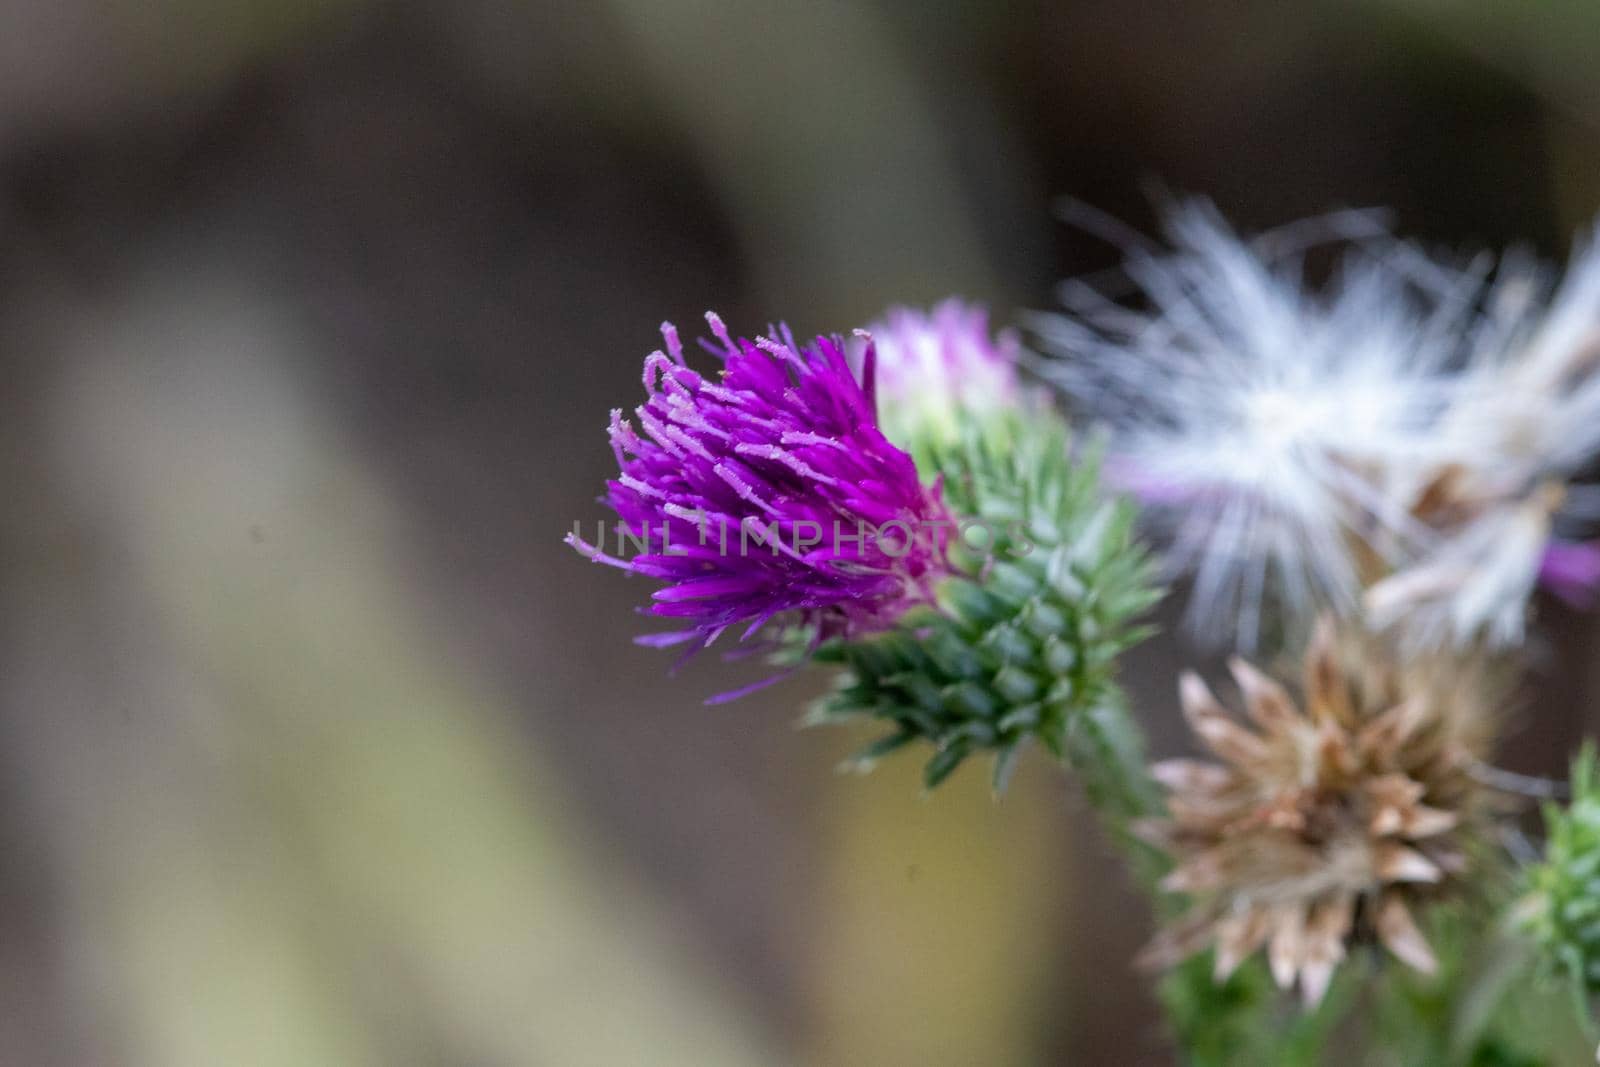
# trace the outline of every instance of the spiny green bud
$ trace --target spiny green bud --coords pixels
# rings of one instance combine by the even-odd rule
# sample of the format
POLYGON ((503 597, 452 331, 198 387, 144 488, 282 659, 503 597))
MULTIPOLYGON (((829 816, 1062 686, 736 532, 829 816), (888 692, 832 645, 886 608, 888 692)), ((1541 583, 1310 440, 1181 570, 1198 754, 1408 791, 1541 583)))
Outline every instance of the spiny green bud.
MULTIPOLYGON (((834 692, 816 705, 809 722, 870 716, 892 728, 854 758, 858 768, 915 741, 933 746, 924 781, 934 787, 974 753, 993 753, 995 787, 1003 789, 1025 744, 1035 739, 1056 756, 1077 762, 1142 766, 1113 675, 1117 656, 1148 633, 1133 621, 1157 599, 1146 554, 1132 540, 1132 505, 1106 499, 1099 490, 1097 456, 1073 458, 1065 422, 1041 404, 996 411, 942 435, 908 442, 920 469, 939 473, 948 509, 963 520, 949 542, 953 576, 942 579, 933 604, 916 608, 888 632, 826 643, 816 657, 845 666, 834 692)), ((1104 790, 1123 788, 1113 772, 1099 786, 1104 790)), ((1133 811, 1134 801, 1113 805, 1133 811)))
POLYGON ((1547 836, 1544 859, 1525 871, 1527 893, 1514 912, 1520 928, 1536 942, 1548 971, 1570 978, 1585 995, 1600 994, 1600 769, 1593 744, 1585 744, 1572 766, 1570 801, 1565 808, 1552 804, 1545 808, 1547 836))

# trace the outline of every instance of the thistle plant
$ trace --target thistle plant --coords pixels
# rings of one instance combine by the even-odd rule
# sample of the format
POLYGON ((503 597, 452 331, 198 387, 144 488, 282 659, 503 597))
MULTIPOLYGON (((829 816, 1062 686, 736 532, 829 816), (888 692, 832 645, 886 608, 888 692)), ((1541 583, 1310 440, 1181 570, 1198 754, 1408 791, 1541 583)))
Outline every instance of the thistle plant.
POLYGON ((1132 620, 1154 601, 1144 554, 1131 542, 1132 510, 1100 495, 1092 457, 1073 458, 1065 422, 1016 378, 1014 337, 991 341, 982 311, 950 302, 928 317, 897 310, 886 329, 883 383, 895 411, 896 445, 878 427, 879 355, 874 333, 862 330, 851 362, 843 339, 822 337, 801 348, 790 335, 735 341, 713 314, 708 316, 724 371, 714 383, 688 367, 674 329, 663 328, 668 348, 645 359, 648 401, 635 412, 645 436, 614 412, 610 434, 621 470, 606 499, 631 535, 658 529, 669 548, 624 560, 574 536, 568 541, 592 559, 671 583, 654 594, 651 614, 689 619, 691 627, 644 641, 704 648, 733 625, 784 667, 814 661, 842 665, 834 693, 812 710, 811 722, 871 717, 890 729, 852 761, 858 768, 914 741, 930 745, 925 780, 934 787, 973 753, 993 753, 995 786, 1002 788, 1026 743, 1035 739, 1056 757, 1121 755, 1128 773, 1143 775, 1113 678, 1115 656, 1145 633, 1132 620))
POLYGON ((658 583, 644 612, 680 625, 637 640, 696 654, 719 642, 769 663, 752 688, 806 667, 832 675, 805 722, 866 721, 878 733, 847 765, 862 771, 904 749, 919 752, 928 789, 983 755, 998 796, 1027 748, 1036 745, 1080 783, 1149 896, 1158 924, 1141 962, 1160 973, 1174 1041, 1184 1062, 1275 1065, 1350 1061, 1330 1049, 1366 1048, 1366 1062, 1404 1064, 1570 1063, 1557 1030, 1533 1024, 1531 972, 1561 973, 1585 1001, 1600 989, 1600 781, 1590 752, 1575 765, 1570 803, 1548 809, 1542 858, 1528 864, 1518 819, 1549 785, 1495 768, 1541 586, 1575 607, 1600 594, 1600 492, 1582 480, 1600 454, 1600 252, 1580 252, 1563 282, 1520 257, 1458 265, 1401 241, 1357 215, 1331 229, 1348 247, 1325 287, 1303 282, 1303 242, 1235 237, 1212 210, 1193 205, 1173 217, 1174 251, 1128 253, 1132 297, 1064 286, 1066 313, 1031 318, 1038 355, 970 302, 891 311, 862 330, 800 342, 785 328, 737 339, 713 314, 703 371, 669 325, 644 364, 645 402, 609 426, 619 474, 606 485, 617 537, 567 538, 583 556, 658 583), (1120 655, 1152 632, 1142 618, 1169 580, 1187 585, 1189 629, 1248 654, 1229 660, 1232 687, 1219 698, 1197 672, 1184 674, 1176 704, 1209 759, 1147 759, 1143 734, 1117 681, 1120 655))

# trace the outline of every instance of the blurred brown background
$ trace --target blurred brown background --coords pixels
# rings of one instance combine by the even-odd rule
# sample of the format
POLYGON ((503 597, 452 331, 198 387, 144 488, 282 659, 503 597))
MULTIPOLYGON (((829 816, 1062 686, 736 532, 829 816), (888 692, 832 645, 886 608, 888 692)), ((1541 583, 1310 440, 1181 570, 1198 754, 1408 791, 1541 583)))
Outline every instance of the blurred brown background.
MULTIPOLYGON (((813 678, 715 709, 699 701, 752 671, 706 657, 669 681, 666 656, 629 645, 644 586, 589 566, 558 543, 575 519, 598 519, 606 411, 639 397, 638 367, 663 317, 689 325, 709 306, 746 332, 781 316, 800 330, 849 329, 891 302, 927 302, 952 292, 993 300, 1000 318, 1047 305, 1057 277, 1110 264, 1113 252, 1051 221, 1054 198, 1070 194, 1147 230, 1167 193, 1204 193, 1247 230, 1345 206, 1389 205, 1402 232, 1454 249, 1521 241, 1556 257, 1600 207, 1600 9, 1588 2, 1062 3, 465 0, 387 4, 362 0, 3 0, 0 4, 0 444, 4 608, 0 650, 0 1064, 32 1067, 1147 1064, 1170 1063, 1143 983, 1127 965, 1145 921, 1064 778, 1036 761, 1000 805, 974 770, 923 799, 909 758, 861 780, 831 773, 858 738, 791 728, 813 678)), ((1506 762, 1522 771, 1559 769, 1596 680, 1591 623, 1548 606, 1552 642, 1506 762)), ((1158 641, 1129 670, 1159 747, 1176 746, 1169 695, 1181 647, 1158 641)))

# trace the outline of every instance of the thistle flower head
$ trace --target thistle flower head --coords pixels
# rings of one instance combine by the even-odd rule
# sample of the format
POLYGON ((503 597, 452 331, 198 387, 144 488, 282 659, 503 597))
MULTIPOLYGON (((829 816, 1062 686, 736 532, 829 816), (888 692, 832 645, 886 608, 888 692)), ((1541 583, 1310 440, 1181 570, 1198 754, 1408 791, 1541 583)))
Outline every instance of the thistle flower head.
MULTIPOLYGON (((1100 496, 1095 465, 1073 457, 1065 422, 1050 408, 1002 407, 998 398, 1013 387, 1004 347, 988 342, 981 310, 949 304, 921 325, 902 315, 896 342, 905 347, 922 328, 946 331, 936 356, 957 368, 939 386, 949 431, 915 438, 916 460, 881 433, 876 421, 877 350, 863 332, 854 373, 841 339, 821 337, 803 348, 785 330, 753 341, 732 338, 718 318, 708 314, 723 372, 710 379, 688 366, 673 328, 663 327, 666 347, 645 359, 646 400, 630 422, 614 411, 610 437, 621 470, 605 497, 631 537, 653 536, 653 547, 626 559, 572 535, 568 542, 589 558, 667 583, 655 593, 650 613, 688 622, 683 630, 646 639, 646 643, 706 645, 732 624, 749 636, 772 619, 780 627, 769 647, 784 660, 810 658, 844 665, 837 689, 814 713, 813 720, 872 718, 893 726, 857 761, 860 767, 913 740, 935 746, 924 778, 931 787, 981 750, 996 754, 996 783, 1003 784, 1027 741, 1039 739, 1056 755, 1091 751, 1137 773, 1105 772, 1106 791, 1145 781, 1113 678, 1115 656, 1144 634, 1132 620, 1155 600, 1144 552, 1131 540, 1132 509, 1100 496), (956 391, 957 375, 987 365, 995 410, 979 418, 956 391)), ((901 365, 897 382, 907 391, 917 375, 901 365)), ((901 347, 896 360, 933 358, 901 347)))
POLYGON ((1485 263, 1457 269, 1375 229, 1345 229, 1352 240, 1329 283, 1313 292, 1303 283, 1303 258, 1266 240, 1242 243, 1207 208, 1191 207, 1173 218, 1171 254, 1132 252, 1124 269, 1144 302, 1117 302, 1074 284, 1063 292, 1073 316, 1041 319, 1040 336, 1065 359, 1046 369, 1076 400, 1110 420, 1115 435, 1109 470, 1143 501, 1169 545, 1168 565, 1194 575, 1190 617, 1200 631, 1253 644, 1267 609, 1280 606, 1291 631, 1326 609, 1399 634, 1412 649, 1517 641, 1555 523, 1585 501, 1565 483, 1600 451, 1600 254, 1584 254, 1554 294, 1547 274, 1510 257, 1487 284, 1485 263))
POLYGON ((1193 897, 1188 915, 1160 934, 1145 958, 1166 967, 1212 944, 1219 981, 1264 945, 1276 983, 1286 989, 1298 982, 1305 1000, 1319 1002, 1353 938, 1371 935, 1409 966, 1431 973, 1436 959, 1413 917, 1413 906, 1444 889, 1464 868, 1463 838, 1477 810, 1478 791, 1468 771, 1487 733, 1486 689, 1474 670, 1398 667, 1377 657, 1370 642, 1341 641, 1325 619, 1308 648, 1299 705, 1285 688, 1239 659, 1230 664, 1254 729, 1236 721, 1194 674, 1184 676, 1181 695, 1185 715, 1197 736, 1222 762, 1168 761, 1151 769, 1168 791, 1168 818, 1144 827, 1151 841, 1169 850, 1177 863, 1163 887, 1193 897))
MULTIPOLYGON (((1016 372, 1021 343, 1011 330, 991 335, 986 308, 951 297, 928 311, 903 307, 892 308, 866 331, 877 351, 877 384, 885 430, 896 442, 909 443, 928 437, 948 440, 958 435, 963 421, 1013 407, 1023 400, 1024 390, 1016 372)), ((859 369, 866 345, 865 340, 852 347, 853 362, 859 369)))
POLYGON ((1351 550, 1352 534, 1364 534, 1387 557, 1405 542, 1406 524, 1365 476, 1384 469, 1389 457, 1414 452, 1437 404, 1442 350, 1421 342, 1437 331, 1394 265, 1382 257, 1353 256, 1321 298, 1306 293, 1297 256, 1274 257, 1237 239, 1210 209, 1190 207, 1171 219, 1174 252, 1132 252, 1124 270, 1145 300, 1141 307, 1115 302, 1082 284, 1068 284, 1062 294, 1073 315, 1042 318, 1038 329, 1045 344, 1066 358, 1045 368, 1086 411, 1107 419, 1113 432, 1109 477, 1139 497, 1169 546, 1168 565, 1195 576, 1190 621, 1205 632, 1254 644, 1266 605, 1278 603, 1305 619, 1326 606, 1348 613, 1357 605, 1367 561, 1351 550))
POLYGON ((715 340, 705 344, 724 364, 717 375, 706 376, 688 366, 674 327, 662 326, 666 350, 653 353, 644 362, 645 400, 630 421, 614 410, 609 435, 620 469, 605 498, 626 531, 647 547, 627 560, 571 535, 567 541, 588 557, 666 583, 654 595, 649 613, 686 622, 687 629, 645 640, 657 644, 708 644, 729 626, 744 626, 746 637, 774 618, 805 629, 814 640, 888 626, 911 605, 929 600, 933 581, 945 570, 943 546, 927 531, 948 518, 937 487, 924 485, 910 456, 889 442, 877 428, 873 394, 873 353, 868 345, 862 379, 851 373, 840 338, 821 337, 803 347, 785 330, 755 340, 733 339, 717 315, 706 315, 715 340))

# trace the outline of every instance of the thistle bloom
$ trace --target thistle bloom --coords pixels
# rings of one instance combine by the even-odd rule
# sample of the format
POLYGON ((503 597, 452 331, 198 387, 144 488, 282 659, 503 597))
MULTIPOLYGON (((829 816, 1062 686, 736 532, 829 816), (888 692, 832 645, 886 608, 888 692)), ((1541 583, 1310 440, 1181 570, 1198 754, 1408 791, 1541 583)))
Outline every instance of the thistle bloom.
MULTIPOLYGON (((572 535, 567 542, 593 560, 664 582, 648 611, 688 623, 683 630, 644 638, 645 643, 703 648, 732 625, 747 638, 772 621, 770 648, 788 659, 811 658, 844 666, 834 692, 813 712, 812 721, 870 718, 891 726, 856 762, 859 767, 913 741, 934 746, 924 774, 930 789, 973 754, 993 753, 995 787, 1002 788, 1027 743, 1038 740, 1057 756, 1083 757, 1103 791, 1144 779, 1114 679, 1116 656, 1144 635, 1133 620, 1159 595, 1149 586, 1145 554, 1131 541, 1132 509, 1100 497, 1095 464, 1073 457, 1065 420, 1043 405, 1021 418, 979 419, 983 432, 907 438, 919 461, 885 437, 876 420, 879 354, 870 334, 859 332, 855 372, 842 339, 822 337, 802 348, 785 329, 754 341, 732 338, 717 316, 707 315, 723 372, 713 380, 688 367, 673 327, 664 325, 665 350, 645 359, 646 400, 631 422, 613 412, 610 436, 621 471, 606 494, 622 534, 645 547, 630 559, 572 535)), ((1010 342, 990 342, 982 309, 949 303, 928 317, 895 314, 892 411, 917 404, 918 380, 928 389, 922 400, 953 422, 978 414, 972 403, 993 403, 1000 414, 1014 389, 1010 342), (918 376, 911 364, 925 358, 949 362, 944 376, 918 376), (971 397, 958 388, 967 373, 986 374, 987 391, 971 397)))
POLYGON ((1328 608, 1378 629, 1398 629, 1412 647, 1516 642, 1558 518, 1580 515, 1584 493, 1565 484, 1600 448, 1600 255, 1582 255, 1553 297, 1544 275, 1511 260, 1486 287, 1483 269, 1454 269, 1377 230, 1359 231, 1328 286, 1308 293, 1299 256, 1240 241, 1207 209, 1193 207, 1173 218, 1174 253, 1131 252, 1125 270, 1145 300, 1138 306, 1113 301, 1076 284, 1063 291, 1074 316, 1041 318, 1039 334, 1065 358, 1047 369, 1074 399, 1111 422, 1115 437, 1108 470, 1143 501, 1170 546, 1168 566, 1194 575, 1190 617, 1197 630, 1254 644, 1267 609, 1281 606, 1291 627, 1328 608))
POLYGON ((1184 676, 1181 693, 1185 715, 1198 738, 1223 762, 1169 761, 1151 769, 1169 791, 1169 818, 1144 827, 1151 841, 1170 851, 1177 864, 1163 888, 1195 897, 1189 914, 1158 937, 1145 959, 1166 967, 1212 944, 1218 981, 1264 945, 1275 981, 1285 989, 1298 982, 1307 1003, 1319 1002, 1352 940, 1372 935, 1399 960, 1431 974, 1437 962, 1411 913, 1416 904, 1445 890, 1466 864, 1463 840, 1480 799, 1470 769, 1487 739, 1490 715, 1482 679, 1473 671, 1397 667, 1358 641, 1341 645, 1330 623, 1322 623, 1305 659, 1302 711, 1284 688, 1237 658, 1231 666, 1255 729, 1238 724, 1194 674, 1184 676))
POLYGON ((645 403, 635 410, 636 425, 613 411, 609 437, 621 471, 604 498, 619 518, 618 528, 645 548, 626 560, 572 534, 567 542, 590 558, 667 584, 655 593, 649 613, 686 622, 686 629, 641 639, 645 644, 706 646, 730 626, 743 626, 746 638, 774 619, 803 628, 812 641, 889 626, 909 606, 931 600, 933 583, 946 570, 940 529, 950 523, 937 486, 923 485, 913 460, 878 431, 874 408, 874 354, 867 344, 861 380, 851 373, 840 338, 819 337, 802 348, 785 329, 774 338, 734 339, 716 314, 706 315, 715 341, 704 343, 723 363, 720 374, 709 378, 689 367, 674 327, 661 327, 666 348, 644 360, 645 403))
MULTIPOLYGON (((1011 330, 991 335, 986 308, 951 297, 927 312, 904 307, 892 308, 866 331, 877 351, 877 386, 887 433, 901 443, 926 434, 945 439, 954 434, 964 416, 981 416, 1018 405, 1025 393, 1016 373, 1021 343, 1011 330)), ((859 370, 866 345, 864 341, 852 347, 852 362, 859 370)))

